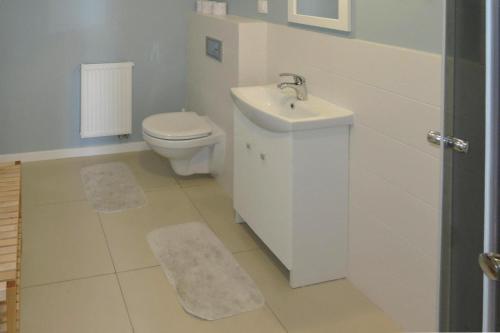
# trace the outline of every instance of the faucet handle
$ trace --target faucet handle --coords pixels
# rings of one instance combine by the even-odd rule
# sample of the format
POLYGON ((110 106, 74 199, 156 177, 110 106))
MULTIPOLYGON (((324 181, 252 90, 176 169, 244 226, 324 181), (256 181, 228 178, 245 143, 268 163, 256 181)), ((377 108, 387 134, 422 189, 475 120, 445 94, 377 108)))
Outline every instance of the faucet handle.
POLYGON ((306 81, 305 77, 302 76, 297 74, 291 73, 280 73, 279 76, 282 77, 291 77, 294 79, 294 83, 298 85, 302 85, 306 83, 306 81))

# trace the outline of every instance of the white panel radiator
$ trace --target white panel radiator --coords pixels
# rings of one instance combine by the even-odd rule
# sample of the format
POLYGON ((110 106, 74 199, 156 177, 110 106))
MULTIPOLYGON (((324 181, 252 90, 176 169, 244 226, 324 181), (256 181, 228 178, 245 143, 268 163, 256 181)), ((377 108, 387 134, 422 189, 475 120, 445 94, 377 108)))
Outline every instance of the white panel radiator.
POLYGON ((132 73, 133 63, 126 63, 100 64, 83 64, 81 67, 81 138, 88 138, 130 134, 132 131, 132 73))

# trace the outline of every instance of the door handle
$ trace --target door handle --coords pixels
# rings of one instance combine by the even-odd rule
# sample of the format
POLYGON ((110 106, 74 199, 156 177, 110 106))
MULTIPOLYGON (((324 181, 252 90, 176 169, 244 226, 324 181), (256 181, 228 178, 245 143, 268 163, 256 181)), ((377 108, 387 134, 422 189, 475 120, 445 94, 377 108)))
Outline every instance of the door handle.
POLYGON ((479 264, 485 275, 490 279, 496 281, 500 280, 500 254, 496 253, 484 253, 479 256, 479 264))
POLYGON ((443 144, 445 148, 451 148, 457 152, 463 153, 467 153, 469 149, 469 142, 455 137, 443 136, 440 132, 430 130, 427 135, 427 139, 430 143, 434 144, 439 145, 443 144))

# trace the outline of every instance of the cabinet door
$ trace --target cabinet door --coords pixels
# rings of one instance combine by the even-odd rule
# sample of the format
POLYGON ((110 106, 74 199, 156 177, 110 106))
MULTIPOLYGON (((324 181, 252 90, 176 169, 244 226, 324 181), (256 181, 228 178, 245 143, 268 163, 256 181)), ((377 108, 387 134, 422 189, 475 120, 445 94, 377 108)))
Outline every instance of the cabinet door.
POLYGON ((255 181, 258 177, 257 172, 257 162, 255 152, 255 143, 251 138, 250 134, 243 122, 242 115, 237 111, 235 111, 234 134, 234 187, 233 191, 234 203, 234 208, 243 219, 247 222, 251 217, 253 212, 258 210, 257 202, 255 197, 258 190, 258 186, 255 181))
POLYGON ((252 229, 283 263, 286 267, 291 268, 292 262, 291 250, 292 246, 292 234, 291 205, 292 201, 291 180, 291 135, 286 133, 276 133, 264 130, 255 125, 238 112, 235 116, 235 184, 234 193, 235 207, 239 214, 252 229))

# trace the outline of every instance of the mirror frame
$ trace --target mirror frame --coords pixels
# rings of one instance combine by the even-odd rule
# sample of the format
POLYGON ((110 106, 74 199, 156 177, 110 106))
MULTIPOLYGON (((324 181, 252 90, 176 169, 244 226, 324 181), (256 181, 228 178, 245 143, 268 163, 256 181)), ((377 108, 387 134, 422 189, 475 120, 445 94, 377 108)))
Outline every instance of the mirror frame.
POLYGON ((351 30, 351 0, 338 0, 339 11, 338 9, 339 16, 338 19, 334 19, 330 18, 306 15, 304 15, 297 13, 297 4, 298 0, 288 0, 288 20, 289 22, 318 27, 343 31, 350 32, 351 30))

